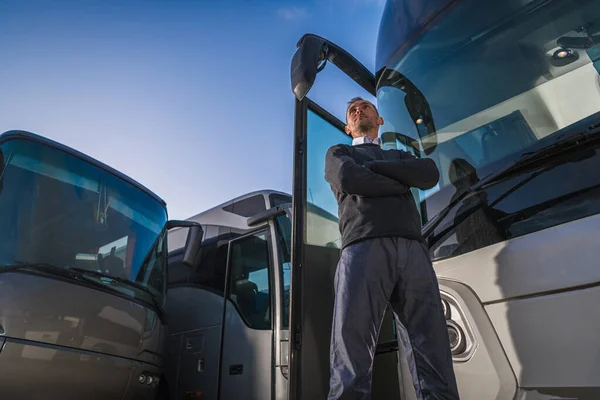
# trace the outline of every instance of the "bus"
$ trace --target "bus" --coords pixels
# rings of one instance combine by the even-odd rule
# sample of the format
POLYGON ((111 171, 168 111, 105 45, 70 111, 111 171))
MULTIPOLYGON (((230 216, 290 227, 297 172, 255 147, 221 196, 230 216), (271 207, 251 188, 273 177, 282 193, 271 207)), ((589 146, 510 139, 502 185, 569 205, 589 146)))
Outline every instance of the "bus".
MULTIPOLYGON (((171 399, 189 398, 216 399, 287 399, 287 379, 288 375, 291 217, 291 194, 272 190, 260 190, 239 196, 187 219, 200 224, 204 233, 198 257, 199 262, 192 269, 180 262, 188 233, 186 228, 173 229, 169 234, 169 250, 167 304, 166 308, 169 319, 166 373, 171 399)), ((323 241, 333 239, 329 246, 336 246, 337 218, 314 208, 311 214, 321 222, 323 229, 314 233, 323 241)))
MULTIPOLYGON (((166 352, 165 373, 170 399, 235 400, 288 400, 290 349, 301 341, 319 346, 313 355, 315 369, 313 378, 322 386, 328 376, 328 343, 317 341, 320 337, 290 338, 290 297, 297 284, 291 280, 292 234, 292 196, 288 193, 265 189, 244 194, 186 219, 200 225, 203 233, 196 266, 180 263, 189 233, 186 227, 170 230, 168 244, 168 283, 166 309, 168 317, 168 343, 166 352)), ((322 300, 321 293, 332 297, 335 262, 340 250, 340 236, 337 216, 309 202, 305 228, 310 241, 305 244, 314 258, 310 262, 324 267, 310 270, 311 275, 305 277, 309 288, 303 292, 307 299, 322 300)), ((374 373, 374 399, 383 398, 390 393, 400 395, 402 377, 408 379, 408 366, 398 348, 390 314, 385 315, 386 326, 380 334, 374 373), (403 369, 404 374, 397 373, 398 368, 403 369)), ((332 304, 322 303, 320 308, 310 315, 310 324, 321 326, 331 320, 332 304)))
POLYGON ((388 0, 383 11, 376 46, 375 71, 370 71, 347 51, 323 37, 308 33, 299 40, 290 71, 295 110, 292 225, 290 338, 289 399, 327 398, 328 371, 315 356, 328 346, 331 320, 324 318, 317 323, 311 318, 331 305, 331 291, 314 291, 311 275, 335 266, 337 254, 330 248, 314 245, 306 203, 333 213, 337 204, 324 177, 324 159, 329 146, 352 141, 344 132, 344 121, 309 98, 310 89, 326 74, 325 64, 334 64, 374 99, 384 122, 380 129, 383 149, 401 149, 434 160, 441 174, 436 186, 426 191, 411 189, 422 219, 422 231, 439 281, 461 399, 600 399, 600 344, 597 333, 600 329, 600 262, 597 250, 600 244, 600 7, 596 0, 417 1, 388 0))
MULTIPOLYGON (((0 399, 118 400, 157 400, 164 389, 162 372, 166 334, 165 294, 166 290, 167 233, 170 228, 187 227, 190 244, 203 234, 198 224, 167 219, 166 203, 150 190, 123 174, 82 153, 44 137, 26 131, 7 131, 0 138, 0 399)), ((184 245, 182 262, 194 264, 199 247, 184 245)))

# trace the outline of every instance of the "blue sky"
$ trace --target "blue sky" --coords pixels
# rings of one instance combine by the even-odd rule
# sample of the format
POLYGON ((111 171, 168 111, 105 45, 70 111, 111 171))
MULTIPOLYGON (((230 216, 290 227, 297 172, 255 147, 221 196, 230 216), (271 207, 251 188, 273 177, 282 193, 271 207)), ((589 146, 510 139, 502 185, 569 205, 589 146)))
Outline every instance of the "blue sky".
MULTIPOLYGON (((0 53, 3 57, 0 72, 0 131, 23 129, 51 138, 92 156, 122 171, 150 188, 167 201, 171 218, 185 218, 245 192, 266 188, 290 192, 292 183, 292 146, 294 101, 289 78, 290 62, 302 33, 320 34, 345 48, 372 70, 374 65, 377 30, 384 2, 379 0, 241 1, 228 0, 162 1, 156 0, 52 1, 4 0, 0 4, 0 53)), ((310 96, 342 118, 347 99, 366 93, 329 64, 319 76, 310 96)))

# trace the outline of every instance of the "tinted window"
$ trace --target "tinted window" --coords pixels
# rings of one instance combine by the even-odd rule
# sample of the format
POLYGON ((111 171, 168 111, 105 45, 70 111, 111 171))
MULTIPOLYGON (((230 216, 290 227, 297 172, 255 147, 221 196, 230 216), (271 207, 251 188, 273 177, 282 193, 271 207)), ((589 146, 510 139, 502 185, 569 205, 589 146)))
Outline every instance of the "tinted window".
POLYGON ((234 213, 240 215, 244 217, 249 217, 266 210, 266 205, 264 196, 260 195, 256 195, 236 202, 223 208, 226 211, 234 213))
POLYGON ((270 207, 274 207, 278 206, 282 204, 290 203, 292 202, 292 198, 291 196, 276 194, 271 194, 269 197, 270 203, 270 207))
POLYGON ((600 176, 597 172, 600 168, 600 155, 597 148, 593 149, 588 148, 574 154, 565 154, 551 165, 535 167, 519 175, 505 180, 467 197, 451 210, 429 238, 431 255, 434 259, 458 255, 511 238, 529 233, 600 212, 600 176))
POLYGON ((165 208, 154 198, 143 191, 108 172, 73 155, 31 140, 14 139, 2 143, 0 152, 0 267, 14 263, 49 264, 59 268, 80 268, 84 273, 82 280, 94 281, 107 287, 107 291, 117 291, 149 303, 162 302, 165 287, 166 261, 156 245, 167 219, 165 208), (129 285, 127 281, 143 286, 152 293, 129 285), (99 278, 96 273, 101 273, 118 279, 99 278))
POLYGON ((307 244, 328 247, 340 247, 341 237, 338 222, 338 205, 330 185, 324 178, 326 153, 331 146, 341 143, 350 144, 353 140, 338 128, 310 109, 307 116, 307 204, 305 240, 307 244))
POLYGON ((266 231, 233 241, 230 248, 230 291, 229 298, 233 302, 248 326, 255 329, 271 329, 270 292, 270 262, 268 241, 266 231))

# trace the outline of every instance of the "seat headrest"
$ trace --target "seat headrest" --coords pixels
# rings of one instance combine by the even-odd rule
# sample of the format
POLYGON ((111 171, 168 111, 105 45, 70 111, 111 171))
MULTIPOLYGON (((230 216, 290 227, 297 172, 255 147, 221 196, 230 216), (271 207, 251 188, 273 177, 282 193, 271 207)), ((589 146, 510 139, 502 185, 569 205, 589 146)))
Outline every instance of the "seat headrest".
POLYGON ((253 282, 246 279, 242 280, 240 280, 235 283, 235 289, 236 293, 253 293, 258 290, 258 289, 257 285, 253 282))

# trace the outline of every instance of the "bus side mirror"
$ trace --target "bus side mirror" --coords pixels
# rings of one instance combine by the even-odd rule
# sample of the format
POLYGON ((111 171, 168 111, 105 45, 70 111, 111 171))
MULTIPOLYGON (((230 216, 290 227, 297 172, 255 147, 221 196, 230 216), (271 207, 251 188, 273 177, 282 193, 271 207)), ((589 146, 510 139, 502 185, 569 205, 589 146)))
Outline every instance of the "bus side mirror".
POLYGON ((291 65, 291 77, 292 89, 294 94, 298 100, 302 100, 310 90, 316 78, 319 68, 318 63, 325 60, 325 55, 324 48, 325 40, 315 36, 305 36, 299 41, 297 50, 293 57, 291 65))
POLYGON ((168 230, 179 227, 180 228, 188 227, 189 229, 185 245, 183 251, 183 255, 181 261, 183 264, 189 267, 193 267, 198 263, 200 256, 201 243, 203 234, 203 230, 200 224, 194 221, 187 221, 171 220, 167 222, 167 228, 168 230))

